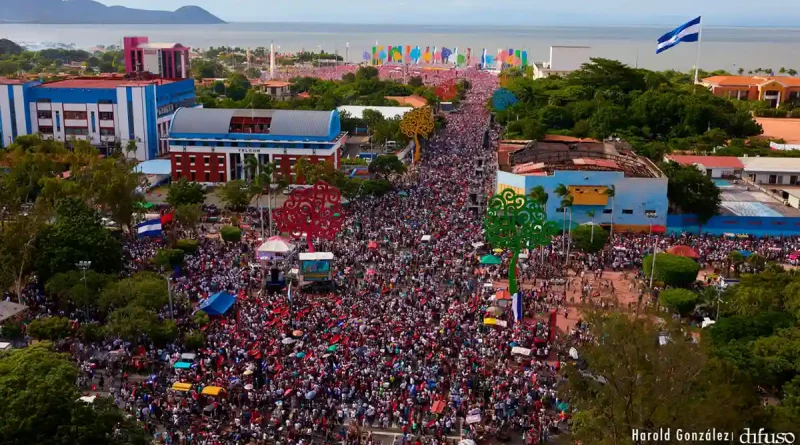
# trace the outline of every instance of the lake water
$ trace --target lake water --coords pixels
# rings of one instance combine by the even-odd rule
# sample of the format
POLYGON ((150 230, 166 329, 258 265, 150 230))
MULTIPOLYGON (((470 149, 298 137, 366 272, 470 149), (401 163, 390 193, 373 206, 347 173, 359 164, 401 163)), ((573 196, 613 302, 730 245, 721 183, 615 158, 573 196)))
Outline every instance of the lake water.
MULTIPOLYGON (((696 44, 682 44, 660 55, 655 54, 657 38, 670 29, 666 27, 510 27, 442 25, 384 25, 301 23, 231 23, 220 25, 36 25, 0 24, 0 36, 19 42, 51 42, 72 43, 81 48, 89 48, 99 44, 119 44, 123 36, 142 35, 156 42, 179 42, 187 46, 205 48, 211 46, 268 47, 271 40, 284 51, 315 50, 321 48, 329 52, 337 50, 344 56, 346 43, 350 43, 349 60, 355 62, 378 41, 380 45, 458 47, 461 54, 469 46, 478 55, 483 47, 493 54, 500 48, 527 49, 530 61, 543 61, 549 58, 549 45, 586 45, 592 47, 593 56, 617 59, 629 64, 652 69, 669 69, 690 70, 696 63, 696 44)), ((800 69, 800 28, 735 28, 709 27, 704 29, 700 67, 707 69, 725 69, 731 71, 738 69, 772 68, 777 72, 780 67, 800 69)))

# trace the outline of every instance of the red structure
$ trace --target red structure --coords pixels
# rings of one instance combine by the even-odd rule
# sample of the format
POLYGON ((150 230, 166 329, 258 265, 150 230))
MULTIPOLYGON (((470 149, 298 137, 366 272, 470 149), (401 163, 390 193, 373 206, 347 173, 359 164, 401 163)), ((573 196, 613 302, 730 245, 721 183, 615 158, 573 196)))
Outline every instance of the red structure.
POLYGON ((273 215, 276 224, 280 231, 289 233, 293 238, 300 238, 305 234, 309 252, 314 252, 313 239, 318 238, 332 240, 341 229, 344 221, 344 214, 341 204, 341 195, 339 190, 322 181, 309 188, 295 190, 281 208, 274 210, 273 215))

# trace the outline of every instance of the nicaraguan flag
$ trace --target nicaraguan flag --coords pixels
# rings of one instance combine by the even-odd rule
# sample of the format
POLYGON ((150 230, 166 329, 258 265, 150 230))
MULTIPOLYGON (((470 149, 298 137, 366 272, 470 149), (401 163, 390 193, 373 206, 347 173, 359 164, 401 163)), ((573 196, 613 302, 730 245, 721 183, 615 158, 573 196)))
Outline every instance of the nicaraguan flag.
POLYGON ((522 300, 522 296, 520 290, 512 296, 512 308, 515 322, 521 322, 523 315, 522 300))
POLYGON ((487 54, 486 49, 484 48, 482 49, 481 62, 481 68, 484 69, 486 68, 487 62, 486 58, 487 54))
POLYGON ((156 237, 162 235, 162 225, 160 219, 154 219, 152 220, 145 221, 137 225, 137 235, 140 237, 147 237, 151 236, 156 237))
POLYGON ((288 300, 291 305, 292 302, 292 287, 290 284, 288 287, 288 300))
POLYGON ((681 42, 697 42, 700 37, 701 17, 697 17, 667 33, 658 39, 657 54, 667 50, 675 46, 681 42))

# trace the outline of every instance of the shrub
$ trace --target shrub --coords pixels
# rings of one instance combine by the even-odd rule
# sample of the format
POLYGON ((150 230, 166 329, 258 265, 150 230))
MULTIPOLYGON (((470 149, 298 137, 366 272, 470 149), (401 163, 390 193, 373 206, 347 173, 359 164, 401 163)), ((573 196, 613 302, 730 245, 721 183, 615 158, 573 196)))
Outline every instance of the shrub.
POLYGON ((592 238, 592 226, 581 225, 573 230, 571 235, 574 246, 578 249, 588 253, 595 253, 601 251, 605 246, 609 237, 609 232, 598 226, 594 226, 594 235, 592 238))
POLYGON ((87 343, 91 343, 99 341, 104 337, 104 327, 98 323, 87 323, 80 325, 77 336, 83 341, 87 343))
POLYGON ((673 288, 661 291, 658 298, 660 304, 668 309, 672 312, 682 315, 687 315, 692 312, 696 305, 698 300, 698 295, 690 290, 678 288, 673 288))
POLYGON ((31 322, 28 327, 28 334, 32 337, 38 340, 46 340, 55 341, 63 339, 70 336, 71 332, 71 327, 70 322, 67 318, 61 317, 48 317, 46 318, 38 319, 31 322))
MULTIPOLYGON (((692 259, 675 255, 664 253, 659 253, 656 259, 654 279, 672 287, 685 287, 695 282, 700 268, 699 264, 692 259)), ((653 255, 647 255, 643 261, 643 268, 645 275, 648 279, 651 273, 651 266, 653 262, 653 255)))
POLYGON ((369 165, 369 161, 367 159, 359 158, 343 158, 345 159, 340 159, 340 163, 343 165, 366 166, 369 165))
POLYGON ((242 236, 241 229, 237 227, 229 226, 223 226, 220 231, 221 236, 224 241, 232 242, 236 242, 240 241, 242 236))
POLYGON ((7 320, 0 327, 0 338, 11 339, 19 339, 23 337, 23 325, 20 321, 12 320, 7 320))
POLYGON ((191 254, 196 253, 199 248, 199 241, 191 239, 179 239, 176 244, 176 248, 182 251, 186 254, 191 254))
POLYGON ((201 310, 198 310, 193 316, 193 320, 194 324, 201 327, 209 323, 210 322, 210 318, 205 311, 201 310))
POLYGON ((197 350, 202 348, 205 344, 205 334, 201 331, 195 331, 185 334, 183 343, 187 350, 197 350))

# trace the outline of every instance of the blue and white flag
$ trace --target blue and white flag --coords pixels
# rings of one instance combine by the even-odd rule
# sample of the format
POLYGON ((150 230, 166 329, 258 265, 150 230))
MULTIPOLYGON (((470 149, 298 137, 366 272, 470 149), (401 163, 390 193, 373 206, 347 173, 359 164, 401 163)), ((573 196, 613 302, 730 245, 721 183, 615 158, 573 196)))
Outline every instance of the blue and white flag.
POLYGON ((519 322, 522 321, 523 314, 522 301, 522 295, 520 290, 512 296, 512 308, 515 322, 519 322))
POLYGON ((671 48, 682 42, 696 42, 700 39, 701 23, 701 17, 698 17, 686 23, 663 35, 658 41, 657 49, 656 53, 658 54, 671 48))
POLYGON ((485 69, 487 64, 486 57, 487 56, 486 49, 484 48, 482 49, 481 62, 481 68, 484 69, 485 69))
POLYGON ((151 220, 145 221, 137 225, 137 235, 140 237, 157 237, 162 235, 162 227, 160 218, 151 220))
POLYGON ((290 284, 288 287, 288 300, 291 305, 292 302, 292 287, 290 284))

